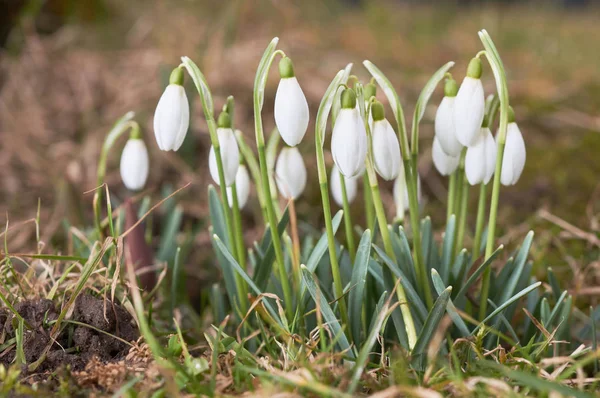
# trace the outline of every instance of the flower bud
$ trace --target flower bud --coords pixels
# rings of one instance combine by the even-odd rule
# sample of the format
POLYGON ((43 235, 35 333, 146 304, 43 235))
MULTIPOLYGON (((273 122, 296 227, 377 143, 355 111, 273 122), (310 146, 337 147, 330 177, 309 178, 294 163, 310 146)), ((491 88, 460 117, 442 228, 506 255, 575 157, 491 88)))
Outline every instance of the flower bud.
POLYGON ((523 137, 521 132, 514 120, 514 113, 511 108, 509 116, 509 122, 507 128, 507 133, 502 165, 501 182, 504 185, 515 185, 518 181, 523 171, 526 160, 526 149, 523 137))
POLYGON ((331 194, 334 200, 338 206, 343 207, 343 193, 341 183, 341 177, 343 177, 345 182, 346 192, 348 203, 352 203, 356 196, 358 188, 358 178, 356 177, 348 178, 341 175, 338 167, 334 163, 334 165, 331 171, 330 182, 330 186, 331 194))
MULTIPOLYGON (((218 120, 217 136, 219 144, 222 163, 224 173, 225 185, 230 186, 235 181, 239 166, 239 150, 235 136, 231 126, 231 121, 227 112, 222 112, 218 120)), ((220 185, 217 162, 214 147, 211 146, 209 157, 209 168, 211 176, 217 185, 220 185)))
MULTIPOLYGON (((245 165, 240 165, 237 172, 235 182, 237 197, 238 205, 239 209, 243 209, 248 200, 250 192, 250 180, 248 171, 245 165)), ((228 201, 231 208, 233 205, 233 201, 232 188, 227 186, 227 191, 228 201)))
POLYGON ((181 146, 186 136, 189 125, 189 105, 183 84, 183 70, 180 68, 175 68, 171 74, 170 83, 165 90, 160 99, 157 106, 154 117, 154 132, 159 148, 164 151, 177 151, 181 146))
POLYGON ((372 137, 372 143, 373 157, 377 173, 386 180, 390 181, 397 177, 400 169, 401 159, 400 148, 397 136, 390 123, 384 117, 383 107, 381 103, 375 102, 372 106, 372 114, 374 119, 372 137))
POLYGON ((348 177, 353 177, 358 175, 364 168, 367 152, 367 137, 364 123, 359 112, 356 108, 356 97, 352 89, 347 89, 342 92, 341 100, 342 108, 337 117, 333 130, 331 142, 331 149, 334 161, 342 174, 348 177))
POLYGON ((454 117, 454 110, 457 91, 457 87, 456 82, 452 79, 447 79, 445 87, 445 95, 440 104, 437 110, 435 118, 435 134, 444 152, 452 156, 459 156, 463 146, 457 139, 454 117))
POLYGON ((307 179, 307 173, 302 156, 296 147, 282 148, 276 164, 275 171, 275 177, 278 189, 281 195, 287 199, 296 199, 301 195, 305 188, 307 179))
POLYGON ((481 61, 477 58, 473 58, 470 62, 467 75, 464 79, 456 96, 454 107, 454 120, 456 132, 456 137, 463 146, 470 146, 474 144, 477 139, 484 115, 485 109, 485 101, 483 87, 480 79, 481 73, 481 61))
POLYGON ((496 158, 496 144, 492 134, 488 127, 481 127, 480 132, 474 145, 467 149, 465 160, 465 174, 470 185, 476 185, 482 183, 487 184, 493 175, 495 170, 496 158))
POLYGON ((127 142, 122 153, 120 163, 120 172, 123 183, 129 190, 136 191, 143 189, 148 177, 149 169, 149 161, 147 149, 142 139, 138 138, 130 138, 127 142))
POLYGON ((460 160, 460 156, 451 156, 445 153, 442 148, 436 135, 433 141, 432 153, 432 157, 434 165, 440 174, 444 176, 448 176, 454 172, 458 166, 460 160))
POLYGON ((286 144, 293 147, 300 143, 306 132, 309 120, 309 110, 306 98, 295 76, 292 63, 289 58, 285 57, 280 60, 279 68, 281 79, 279 83, 275 98, 274 114, 276 125, 282 138, 286 144))

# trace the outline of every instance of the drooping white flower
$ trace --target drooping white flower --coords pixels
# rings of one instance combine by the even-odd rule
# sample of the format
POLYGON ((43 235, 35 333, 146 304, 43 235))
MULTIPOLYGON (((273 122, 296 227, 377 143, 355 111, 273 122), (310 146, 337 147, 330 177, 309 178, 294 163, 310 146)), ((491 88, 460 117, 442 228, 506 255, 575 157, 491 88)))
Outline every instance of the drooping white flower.
MULTIPOLYGON (((250 180, 248 171, 245 165, 240 165, 237 172, 235 182, 237 196, 238 206, 241 210, 246 204, 248 200, 250 192, 250 180)), ((228 186, 226 191, 227 193, 229 205, 231 208, 233 205, 233 200, 232 187, 228 186)))
POLYGON ((367 152, 367 137, 364 123, 359 112, 356 108, 356 97, 353 89, 345 89, 342 94, 341 98, 342 108, 337 117, 333 130, 331 142, 331 150, 333 158, 341 173, 348 177, 352 177, 358 175, 364 168, 367 152))
POLYGON ((470 63, 468 68, 467 75, 464 79, 457 94, 454 105, 454 118, 456 133, 456 137, 461 144, 468 147, 473 145, 477 138, 483 120, 485 109, 485 101, 483 87, 482 83, 480 79, 482 70, 481 61, 477 58, 473 58, 470 63))
POLYGON ((334 200, 338 206, 343 207, 343 193, 341 183, 341 177, 343 177, 345 182, 346 192, 348 203, 352 203, 355 198, 357 194, 358 186, 358 176, 349 178, 344 176, 340 174, 339 168, 334 164, 331 171, 330 180, 330 186, 331 194, 334 200))
POLYGON ((440 104, 436 113, 434 127, 435 125, 435 134, 441 146, 445 153, 454 156, 459 156, 463 146, 457 139, 454 117, 454 109, 458 88, 455 80, 451 79, 446 80, 445 89, 445 95, 440 104))
POLYGON ((275 172, 275 178, 279 192, 285 199, 297 199, 303 192, 306 186, 307 178, 307 173, 302 156, 296 147, 288 147, 282 149, 276 163, 275 172))
POLYGON ((514 113, 511 108, 509 115, 509 122, 507 128, 507 133, 502 165, 501 182, 504 185, 515 185, 518 181, 523 171, 526 160, 526 149, 523 137, 521 132, 514 120, 514 113))
POLYGON ((285 57, 280 60, 279 67, 280 75, 281 79, 279 83, 275 98, 274 113, 275 121, 280 134, 285 143, 292 147, 300 143, 306 132, 309 120, 309 110, 306 98, 295 76, 293 66, 289 58, 285 57))
POLYGON ((189 103, 183 85, 183 72, 181 68, 175 68, 171 74, 170 83, 166 88, 159 101, 154 116, 154 131, 156 140, 160 149, 164 151, 177 151, 181 146, 187 133, 189 125, 189 103))
POLYGON ((465 160, 465 171, 467 179, 470 185, 476 185, 482 183, 487 184, 493 175, 495 170, 497 152, 496 144, 493 135, 488 127, 481 127, 480 132, 473 146, 467 149, 465 160))
POLYGON ((436 136, 433 141, 432 152, 432 157, 434 165, 440 174, 444 176, 448 176, 454 172, 458 166, 460 160, 460 156, 451 156, 445 153, 442 148, 436 136))
POLYGON ((391 125, 384 115, 384 109, 382 104, 378 102, 374 102, 371 107, 373 118, 372 143, 373 156, 375 168, 378 174, 386 180, 390 181, 397 177, 400 170, 401 160, 400 147, 397 136, 391 125))
MULTIPOLYGON (((231 121, 227 112, 222 112, 218 120, 218 127, 216 131, 220 149, 221 161, 222 161, 225 183, 226 186, 230 186, 235 181, 239 165, 239 148, 233 131, 231 127, 231 121)), ((217 185, 220 185, 220 181, 219 176, 215 150, 211 145, 209 156, 209 168, 211 176, 217 185)))
POLYGON ((129 190, 136 191, 143 189, 148 177, 149 169, 149 159, 147 149, 142 139, 138 138, 130 138, 127 142, 122 153, 120 163, 120 172, 123 183, 129 190))

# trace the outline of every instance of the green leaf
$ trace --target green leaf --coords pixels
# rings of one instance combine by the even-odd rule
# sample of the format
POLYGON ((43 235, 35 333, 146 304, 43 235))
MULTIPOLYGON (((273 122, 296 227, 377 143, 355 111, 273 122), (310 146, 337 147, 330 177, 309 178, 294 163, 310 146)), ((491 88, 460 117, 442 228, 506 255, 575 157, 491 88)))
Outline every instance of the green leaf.
POLYGON ((416 273, 409 242, 403 227, 401 225, 398 229, 398 234, 394 233, 390 234, 392 240, 392 244, 396 257, 398 265, 413 285, 417 285, 416 273))
POLYGON ((315 302, 318 306, 324 318, 332 332, 334 339, 337 339, 337 344, 341 351, 345 351, 349 357, 354 358, 355 355, 344 332, 339 321, 335 316, 329 304, 315 282, 314 275, 306 266, 302 265, 302 274, 303 280, 310 294, 315 302))
POLYGON ((361 332, 362 305, 365 297, 365 285, 367 276, 371 250, 372 238, 370 230, 367 229, 362 236, 358 246, 350 284, 351 289, 349 295, 349 303, 348 312, 351 325, 351 334, 356 346, 360 346, 361 332))
POLYGON ((462 298, 466 293, 470 287, 479 277, 483 273, 486 268, 490 266, 492 262, 498 255, 502 251, 504 247, 503 245, 500 245, 490 256, 487 260, 482 263, 477 269, 468 279, 454 298, 454 301, 457 302, 462 299, 462 298))
POLYGON ((443 80, 446 73, 450 69, 454 66, 454 62, 450 61, 437 70, 431 77, 422 90, 416 103, 414 112, 413 123, 419 123, 422 119, 428 102, 435 89, 441 80, 443 80))
POLYGON ((452 287, 447 287, 439 296, 432 308, 418 337, 414 348, 412 352, 412 363, 415 369, 419 371, 424 371, 426 364, 428 347, 435 333, 438 332, 438 327, 441 320, 446 311, 447 304, 450 298, 452 287))
POLYGON ((456 217, 453 213, 447 223, 446 228, 444 235, 442 250, 442 257, 440 270, 440 274, 441 278, 444 283, 448 283, 450 274, 450 270, 452 263, 453 256, 452 255, 453 251, 455 234, 456 217))
MULTIPOLYGON (((253 276, 253 280, 261 290, 265 290, 268 284, 269 279, 273 271, 273 264, 275 260, 275 251, 272 242, 272 237, 270 228, 267 228, 261 243, 261 249, 264 250, 264 255, 260 262, 258 263, 253 276)), ((286 208, 282 217, 278 224, 277 229, 279 236, 281 236, 287 227, 289 222, 289 213, 288 208, 286 208)))
POLYGON ((254 102, 259 104, 261 110, 264 102, 264 93, 269 70, 274 56, 275 50, 279 40, 279 38, 275 36, 265 50, 259 64, 255 78, 254 87, 254 91, 256 94, 256 98, 254 98, 254 102))
MULTIPOLYGON (((161 232, 161 236, 157 258, 162 262, 167 262, 172 265, 177 246, 177 234, 179 233, 183 217, 183 210, 179 207, 175 207, 168 215, 164 226, 161 232)), ((210 187, 209 189, 209 196, 210 194, 210 187)), ((211 207, 212 203, 210 203, 211 207)))
MULTIPOLYGON (((213 233, 213 240, 217 249, 223 256, 234 270, 245 280, 256 295, 262 295, 263 293, 256 285, 252 280, 237 262, 230 252, 217 235, 213 233)), ((282 322, 277 312, 273 307, 267 299, 263 300, 265 306, 272 316, 278 323, 282 328, 287 329, 282 322)))
POLYGON ((521 298, 541 285, 541 281, 533 284, 522 290, 513 296, 503 303, 489 315, 473 330, 472 335, 474 335, 480 327, 484 325, 488 321, 497 315, 514 302, 521 298))
POLYGON ((521 278, 533 238, 533 231, 530 231, 527 235, 515 259, 514 266, 513 270, 507 283, 502 285, 500 297, 496 302, 502 303, 506 301, 509 297, 513 295, 521 278))
MULTIPOLYGON (((328 249, 327 233, 323 233, 321 237, 315 246, 307 262, 306 261, 306 266, 310 271, 314 273, 323 256, 328 249)), ((333 218, 332 221, 332 226, 334 235, 335 235, 340 226, 343 215, 343 211, 339 210, 333 218)))
MULTIPOLYGON (((450 317, 461 333, 464 338, 470 336, 470 332, 467 326, 458 313, 451 299, 449 299, 446 309, 450 317)), ((434 287, 439 296, 442 294, 446 288, 443 281, 441 277, 435 269, 431 269, 431 274, 434 287)))
POLYGON ((401 285, 403 286, 408 300, 412 305, 418 318, 423 322, 427 316, 427 310, 423 302, 415 289, 397 265, 388 257, 384 251, 376 245, 373 245, 374 249, 390 270, 400 281, 401 285))
POLYGON ((366 60, 362 62, 365 67, 375 79, 384 92, 387 98, 397 123, 401 126, 405 125, 404 115, 399 98, 394 88, 391 83, 378 67, 376 67, 371 61, 366 60))

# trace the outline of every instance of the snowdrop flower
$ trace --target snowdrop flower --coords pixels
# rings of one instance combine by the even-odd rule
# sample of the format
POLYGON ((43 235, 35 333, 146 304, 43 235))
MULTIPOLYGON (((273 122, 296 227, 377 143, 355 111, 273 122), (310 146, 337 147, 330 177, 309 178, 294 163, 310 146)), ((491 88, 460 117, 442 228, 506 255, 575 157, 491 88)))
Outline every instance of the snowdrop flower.
POLYGON ((367 137, 364 124, 359 112, 356 108, 356 95, 352 89, 346 89, 342 92, 341 99, 342 108, 337 117, 333 130, 331 142, 331 149, 334 161, 342 174, 347 177, 353 177, 358 175, 364 168, 367 152, 367 137))
POLYGON ((457 139, 454 117, 454 109, 456 97, 458 89, 457 83, 454 79, 450 78, 446 80, 444 91, 445 95, 440 104, 437 110, 435 118, 435 135, 438 139, 440 145, 445 153, 454 157, 459 156, 463 146, 457 139))
POLYGON ((444 176, 448 176, 454 172, 458 166, 460 159, 460 154, 457 156, 450 156, 444 152, 436 135, 433 141, 432 153, 432 157, 434 165, 440 174, 444 176))
POLYGON ((481 127, 480 132, 473 146, 467 149, 465 160, 465 171, 467 179, 470 185, 476 185, 482 183, 487 184, 493 175, 495 170, 496 160, 496 144, 491 132, 484 121, 484 126, 481 127))
MULTIPOLYGON (((246 204, 248 200, 250 191, 250 180, 248 171, 245 165, 240 165, 237 172, 235 180, 235 184, 237 196, 238 206, 241 210, 246 204)), ((227 187, 227 193, 229 205, 231 208, 233 205, 233 200, 232 187, 227 187)))
POLYGON ((518 181, 524 168, 526 160, 526 150, 524 141, 520 130, 515 121, 514 111, 509 107, 509 115, 506 140, 503 158, 501 176, 501 183, 504 185, 515 185, 518 181))
POLYGON ((127 142, 122 153, 120 163, 120 172, 123 183, 129 190, 136 191, 143 189, 148 177, 149 169, 149 159, 147 149, 142 139, 138 136, 133 135, 127 142))
POLYGON ((282 196, 287 199, 297 199, 303 192, 305 188, 307 180, 307 173, 302 156, 296 147, 282 148, 276 164, 275 171, 275 177, 278 189, 282 196))
POLYGON ((309 120, 309 110, 306 98, 295 76, 292 62, 289 58, 283 57, 279 64, 279 70, 281 79, 279 83, 275 98, 274 114, 276 125, 282 138, 286 144, 292 147, 300 143, 306 132, 309 120))
POLYGON ((160 149, 164 151, 177 151, 181 146, 186 136, 189 125, 189 105, 183 84, 183 70, 180 68, 175 68, 171 74, 170 79, 170 83, 166 88, 159 101, 154 116, 154 131, 157 143, 160 149))
POLYGON ((373 156, 375 168, 378 174, 383 178, 388 181, 392 180, 398 176, 400 169, 401 161, 400 146, 396 134, 388 120, 385 118, 383 105, 377 101, 372 104, 371 109, 373 118, 372 145, 373 156))
MULTIPOLYGON (((221 158, 224 172, 225 185, 230 186, 235 181, 239 166, 239 150, 235 136, 231 126, 231 120, 227 112, 222 112, 218 119, 217 137, 219 142, 221 158)), ((220 184, 218 169, 214 147, 211 145, 209 156, 209 168, 211 176, 218 186, 220 184)))
POLYGON ((331 171, 330 182, 331 195, 338 206, 343 207, 343 193, 341 183, 341 177, 343 177, 345 182, 346 192, 348 203, 352 203, 355 198, 357 194, 358 186, 358 177, 347 178, 340 174, 339 169, 335 163, 331 171))
POLYGON ((457 139, 463 146, 472 146, 477 139, 484 115, 485 101, 482 83, 480 79, 482 72, 481 60, 478 58, 473 58, 469 64, 466 77, 464 79, 456 96, 454 107, 454 119, 457 139))

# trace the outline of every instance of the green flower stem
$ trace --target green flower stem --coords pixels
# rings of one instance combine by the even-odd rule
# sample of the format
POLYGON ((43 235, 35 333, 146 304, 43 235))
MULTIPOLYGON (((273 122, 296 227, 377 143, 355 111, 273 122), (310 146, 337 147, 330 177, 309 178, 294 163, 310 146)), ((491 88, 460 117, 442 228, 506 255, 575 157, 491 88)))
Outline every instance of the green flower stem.
MULTIPOLYGON (((489 217, 485 259, 488 259, 492 254, 495 242, 495 233, 498 209, 500 188, 500 180, 508 123, 509 103, 508 88, 504 68, 496 48, 489 34, 484 29, 478 33, 485 49, 484 53, 492 69, 497 87, 498 95, 500 102, 500 114, 499 131, 497 137, 497 154, 496 165, 493 182, 489 217)), ((487 314, 487 300, 489 292, 490 278, 490 267, 484 272, 482 284, 480 314, 487 314)))
POLYGON ((365 173, 363 176, 364 204, 365 208, 365 213, 367 224, 367 228, 372 231, 374 230, 375 222, 374 206, 372 199, 372 194, 370 191, 370 186, 368 181, 368 177, 365 173))
MULTIPOLYGON (((237 258, 239 265, 245 268, 246 263, 246 257, 242 225, 241 218, 241 214, 238 201, 236 184, 235 183, 231 185, 232 199, 232 204, 233 222, 235 234, 235 245, 237 254, 237 258)), ((247 290, 246 284, 242 281, 242 285, 247 294, 247 290)), ((247 297, 246 293, 241 299, 247 297)))
POLYGON ((460 198, 460 207, 458 211, 458 225, 457 236, 455 242, 455 247, 454 256, 456 257, 464 245, 464 238, 467 220, 467 216, 468 212, 467 210, 469 193, 469 184, 467 179, 464 173, 464 155, 467 150, 463 150, 463 156, 461 156, 461 162, 459 172, 463 175, 462 180, 462 184, 458 187, 461 191, 460 198))
POLYGON ((268 218, 267 211, 262 189, 260 188, 261 184, 260 168, 252 150, 246 142, 241 131, 236 129, 235 133, 239 148, 243 158, 247 165, 255 185, 257 188, 257 194, 264 222, 266 225, 268 222, 268 218))
POLYGON ((477 215, 475 233, 473 247, 473 255, 475 259, 478 258, 481 251, 481 243, 485 219, 486 195, 487 193, 486 184, 481 182, 480 187, 477 215))
POLYGON ((449 221, 451 216, 455 214, 455 200, 457 180, 457 175, 456 171, 450 175, 449 180, 448 194, 447 205, 447 221, 449 221))
POLYGON ((342 191, 343 202, 344 220, 347 245, 352 265, 355 259, 356 249, 353 233, 353 227, 351 217, 350 207, 347 196, 346 184, 345 183, 345 178, 342 173, 339 173, 340 182, 342 191))

